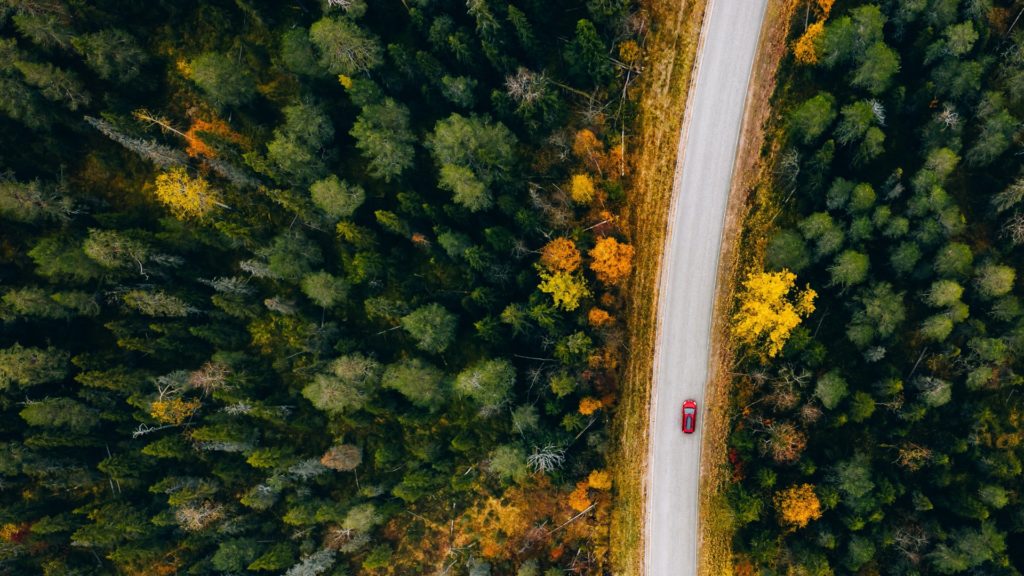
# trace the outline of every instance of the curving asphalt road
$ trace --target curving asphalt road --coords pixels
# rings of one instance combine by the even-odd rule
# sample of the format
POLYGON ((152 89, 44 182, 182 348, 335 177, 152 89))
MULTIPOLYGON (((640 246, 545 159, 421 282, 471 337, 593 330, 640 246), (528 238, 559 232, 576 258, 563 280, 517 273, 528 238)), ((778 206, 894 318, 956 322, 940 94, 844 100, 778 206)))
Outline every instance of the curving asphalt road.
POLYGON ((723 227, 750 76, 767 0, 708 0, 694 83, 689 98, 680 141, 661 279, 651 412, 647 490, 645 568, 648 576, 697 575, 698 499, 703 402, 710 350, 710 332, 723 227), (690 397, 699 404, 697 431, 691 435, 681 434, 681 404, 690 397))

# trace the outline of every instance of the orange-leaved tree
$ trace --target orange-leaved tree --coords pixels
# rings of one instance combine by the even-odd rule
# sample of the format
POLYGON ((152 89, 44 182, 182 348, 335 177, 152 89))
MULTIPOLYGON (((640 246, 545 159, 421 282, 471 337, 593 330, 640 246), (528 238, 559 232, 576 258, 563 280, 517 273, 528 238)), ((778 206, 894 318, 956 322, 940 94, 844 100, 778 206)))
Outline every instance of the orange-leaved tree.
POLYGON ((821 517, 821 506, 813 485, 805 483, 800 485, 795 485, 776 493, 774 501, 779 517, 780 523, 784 526, 795 528, 801 528, 807 525, 811 520, 815 520, 821 517))
POLYGON ((216 206, 227 208, 220 200, 219 193, 202 177, 191 177, 184 167, 176 167, 158 175, 156 179, 156 196, 159 201, 168 207, 177 218, 194 217, 203 217, 216 206))
POLYGON ((193 158, 201 156, 212 158, 217 157, 217 150, 203 140, 204 136, 214 136, 228 142, 239 143, 243 142, 242 136, 230 128, 224 121, 217 119, 209 121, 196 118, 184 135, 188 143, 186 153, 193 158))
POLYGON ((31 525, 28 523, 13 524, 15 523, 8 523, 0 526, 0 540, 13 543, 21 543, 30 533, 31 525))
POLYGON ((586 161, 600 173, 603 162, 604 148, 603 142, 598 138, 594 132, 588 129, 581 129, 575 135, 572 148, 575 156, 580 159, 586 161))
POLYGON ((588 492, 589 485, 587 481, 582 481, 577 483, 576 487, 570 494, 568 498, 568 502, 571 508, 578 512, 582 512, 588 509, 592 504, 588 492))
POLYGON ((808 286, 803 290, 795 289, 795 275, 787 270, 777 272, 763 272, 751 274, 743 283, 739 296, 739 310, 733 317, 733 333, 739 342, 749 345, 768 357, 774 357, 781 351, 792 331, 805 318, 813 312, 816 292, 808 286))
POLYGON ((597 307, 593 307, 588 312, 588 323, 594 327, 599 327, 610 323, 614 321, 614 317, 605 310, 597 307))
POLYGON ((613 237, 603 237, 598 239, 594 247, 589 253, 591 260, 590 267, 599 280, 608 284, 618 284, 628 277, 631 270, 634 251, 632 245, 621 243, 613 237))
POLYGON ((595 398, 587 396, 581 399, 578 410, 580 414, 585 416, 593 414, 602 407, 602 402, 595 398))
POLYGON ((541 249, 540 264, 546 268, 553 271, 573 272, 580 268, 581 260, 581 254, 579 250, 571 239, 563 237, 559 237, 552 240, 541 249))

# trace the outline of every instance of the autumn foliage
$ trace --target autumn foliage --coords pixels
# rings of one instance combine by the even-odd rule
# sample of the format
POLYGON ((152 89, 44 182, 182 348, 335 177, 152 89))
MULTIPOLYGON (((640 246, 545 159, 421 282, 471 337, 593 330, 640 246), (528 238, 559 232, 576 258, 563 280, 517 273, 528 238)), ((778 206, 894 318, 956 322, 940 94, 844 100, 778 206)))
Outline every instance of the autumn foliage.
POLYGON ((795 288, 795 275, 787 270, 779 272, 764 272, 752 274, 742 284, 742 289, 739 296, 739 310, 733 317, 733 333, 739 341, 758 349, 769 357, 774 357, 781 351, 791 332, 800 322, 814 311, 814 301, 817 293, 808 286, 803 291, 795 288))
POLYGON ((552 273, 540 272, 541 282, 537 287, 543 292, 551 295, 556 306, 566 311, 572 311, 578 308, 582 300, 590 296, 590 292, 582 276, 566 272, 558 272, 552 273))
POLYGON ((581 159, 592 159, 604 153, 604 145, 594 132, 588 129, 581 129, 575 135, 572 148, 575 155, 581 159))
POLYGON ((573 272, 580 268, 581 260, 581 253, 572 240, 564 237, 553 239, 541 249, 540 264, 549 270, 565 272, 573 272))
MULTIPOLYGON (((582 129, 576 133, 573 142, 572 149, 575 156, 582 161, 587 168, 597 173, 600 177, 614 179, 618 177, 624 153, 621 145, 614 146, 606 151, 604 143, 594 132, 588 129, 582 129)), ((630 57, 636 54, 627 46, 625 57, 630 57)))
POLYGON ((588 322, 591 326, 598 327, 608 324, 614 321, 614 317, 609 314, 605 309, 594 307, 588 311, 588 322))
POLYGON ((578 412, 583 415, 590 415, 594 413, 602 407, 601 401, 592 397, 584 397, 580 402, 578 412))
POLYGON ((802 36, 794 42, 793 48, 794 56, 797 61, 802 64, 814 64, 818 62, 817 43, 824 30, 824 22, 820 21, 810 24, 802 36))
POLYGON ((795 528, 805 527, 810 521, 820 518, 822 513, 820 503, 812 485, 807 483, 800 485, 795 485, 779 492, 775 496, 775 505, 779 515, 779 520, 781 524, 795 528))
MULTIPOLYGON (((610 508, 610 495, 603 486, 602 472, 591 472, 594 484, 588 479, 578 483, 567 499, 563 499, 565 493, 555 489, 547 478, 537 477, 522 485, 509 488, 501 494, 487 497, 465 511, 455 522, 454 540, 449 523, 432 523, 420 517, 416 520, 429 522, 423 542, 408 538, 400 538, 402 555, 444 555, 451 548, 478 547, 480 555, 493 562, 523 557, 524 551, 530 556, 562 557, 566 546, 585 542, 595 553, 592 561, 600 565, 607 555, 607 525, 610 508), (558 526, 563 526, 555 537, 551 531, 558 526), (588 514, 578 515, 596 505, 588 514), (596 490, 591 497, 590 489, 596 490)), ((598 570, 580 572, 595 574, 603 573, 598 570)), ((606 482, 610 489, 610 476, 606 482)))
POLYGON ((185 151, 191 157, 205 157, 212 158, 217 156, 216 150, 203 141, 201 133, 205 133, 215 135, 228 141, 238 143, 242 142, 242 137, 224 122, 217 119, 210 121, 195 119, 185 134, 188 145, 185 151))
POLYGON ((570 183, 570 196, 575 203, 580 204, 588 204, 592 202, 595 196, 595 185, 593 180, 588 174, 576 174, 572 176, 570 183))
POLYGON ((642 56, 642 50, 636 42, 632 40, 628 40, 619 44, 619 57, 625 64, 632 65, 638 62, 642 56))
POLYGON ((8 523, 0 526, 0 541, 15 543, 21 543, 30 533, 31 526, 27 523, 16 524, 8 523))
POLYGON ((597 490, 610 490, 612 485, 611 474, 605 470, 593 470, 588 477, 588 484, 590 488, 597 490))
POLYGON ((159 201, 169 208, 174 215, 179 218, 196 217, 203 217, 216 206, 224 206, 220 200, 219 193, 202 177, 191 177, 184 168, 178 167, 159 174, 156 179, 156 196, 159 201))
POLYGON ((599 280, 608 284, 618 284, 627 278, 631 272, 634 250, 631 245, 620 242, 612 237, 603 237, 598 239, 594 248, 588 253, 592 260, 590 267, 599 280))
POLYGON ((583 512, 592 505, 592 501, 590 500, 588 491, 589 485, 587 481, 582 481, 576 484, 576 488, 568 495, 568 502, 571 508, 579 512, 583 512))
POLYGON ((150 407, 150 415, 161 423, 173 425, 180 425, 187 421, 202 405, 200 401, 195 399, 189 400, 184 400, 180 398, 174 398, 169 400, 157 400, 153 402, 150 407))

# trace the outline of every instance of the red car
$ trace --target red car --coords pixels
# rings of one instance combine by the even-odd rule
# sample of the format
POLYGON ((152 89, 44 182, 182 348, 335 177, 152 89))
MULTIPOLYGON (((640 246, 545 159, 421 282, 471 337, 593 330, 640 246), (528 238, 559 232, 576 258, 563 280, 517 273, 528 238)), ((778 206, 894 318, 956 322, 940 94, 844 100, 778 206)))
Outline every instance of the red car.
POLYGON ((684 401, 682 408, 682 431, 685 433, 690 434, 694 432, 696 426, 697 404, 693 399, 684 401))

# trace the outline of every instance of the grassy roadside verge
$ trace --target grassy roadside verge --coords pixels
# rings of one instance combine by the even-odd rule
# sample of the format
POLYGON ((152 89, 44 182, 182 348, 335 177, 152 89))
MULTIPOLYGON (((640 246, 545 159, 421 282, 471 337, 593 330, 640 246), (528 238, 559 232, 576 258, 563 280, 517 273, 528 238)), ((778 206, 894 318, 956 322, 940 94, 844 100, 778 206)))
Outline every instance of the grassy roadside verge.
POLYGON ((729 330, 729 318, 732 310, 735 287, 748 269, 759 269, 764 256, 766 241, 778 211, 772 187, 772 169, 778 150, 764 149, 766 126, 770 125, 771 102, 780 61, 786 52, 789 29, 799 0, 769 0, 752 74, 724 230, 715 301, 709 379, 703 412, 705 416, 701 464, 699 573, 706 576, 732 574, 732 517, 726 493, 731 477, 727 455, 730 424, 730 400, 734 349, 729 330))
POLYGON ((622 397, 614 419, 613 430, 616 441, 611 459, 616 489, 611 524, 611 557, 614 574, 622 576, 643 575, 645 486, 644 481, 648 451, 648 433, 650 390, 656 323, 659 267, 663 248, 680 131, 707 0, 644 0, 644 6, 653 24, 645 46, 646 57, 636 136, 631 144, 638 152, 633 158, 633 183, 625 216, 632 243, 636 250, 634 271, 629 288, 629 294, 643 294, 645 298, 631 298, 628 306, 629 358, 624 368, 622 397))

